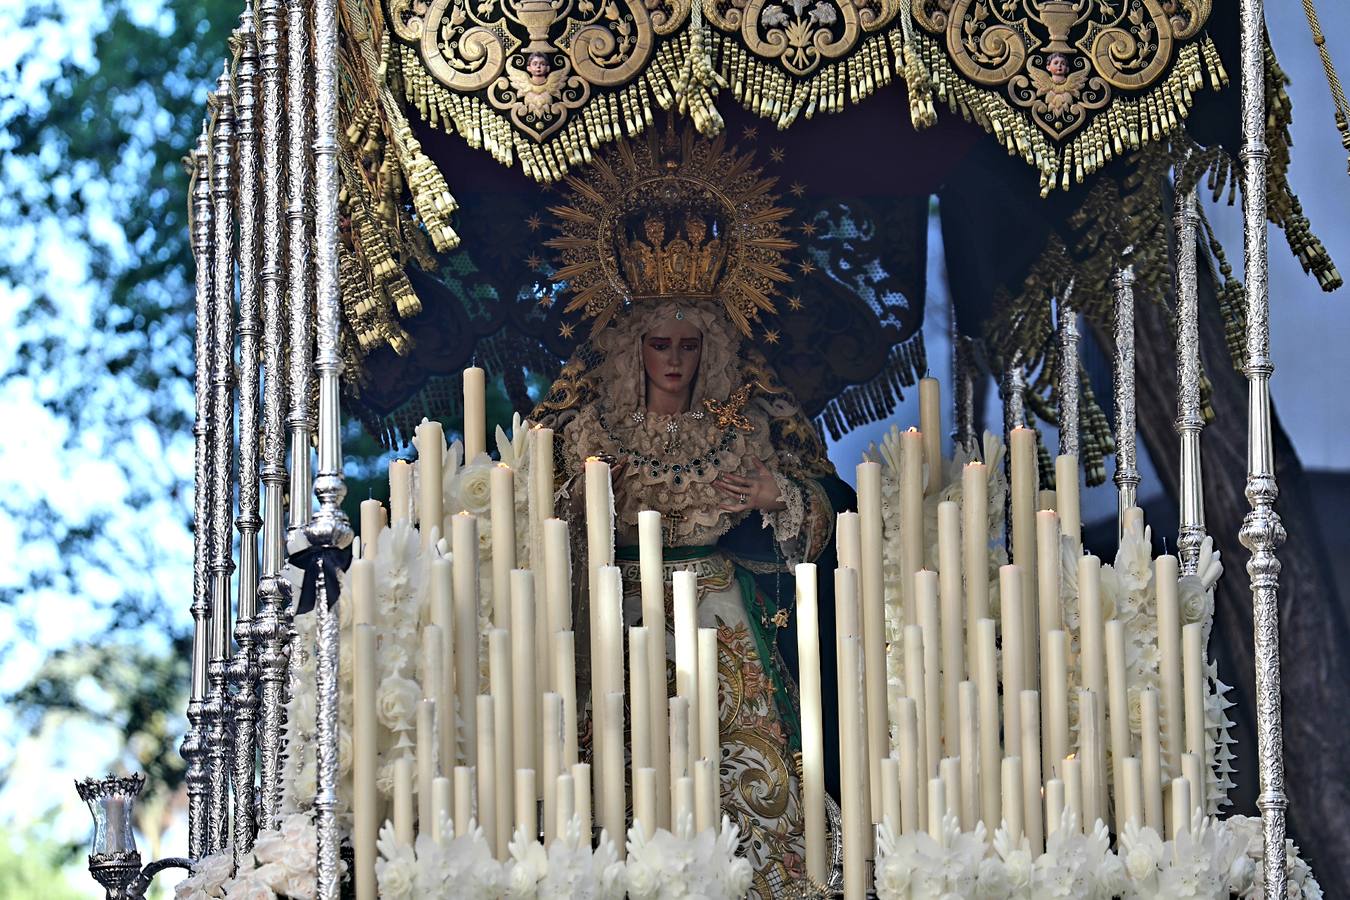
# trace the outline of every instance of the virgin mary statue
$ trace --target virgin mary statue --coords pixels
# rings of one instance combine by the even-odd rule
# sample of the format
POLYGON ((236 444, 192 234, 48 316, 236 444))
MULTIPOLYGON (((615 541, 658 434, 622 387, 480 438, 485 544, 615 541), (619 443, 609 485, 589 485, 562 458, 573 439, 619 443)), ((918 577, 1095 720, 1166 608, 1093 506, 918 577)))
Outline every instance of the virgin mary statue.
POLYGON ((559 514, 574 519, 573 535, 582 535, 580 482, 585 459, 611 459, 615 500, 616 558, 623 574, 625 623, 639 625, 642 613, 636 543, 639 511, 661 512, 668 608, 671 573, 690 569, 698 575, 698 625, 717 629, 721 739, 720 792, 722 811, 741 827, 742 849, 756 871, 753 894, 777 897, 803 877, 803 838, 796 754, 800 746, 792 566, 832 554, 835 508, 851 504, 848 488, 835 476, 818 433, 753 344, 752 334, 773 309, 772 292, 784 280, 783 255, 793 244, 782 237, 783 210, 748 156, 687 134, 631 144, 623 142, 584 179, 571 177, 565 205, 554 208, 561 234, 548 243, 562 253, 556 279, 571 296, 567 310, 591 322, 591 330, 531 419, 561 432, 557 458, 559 514))

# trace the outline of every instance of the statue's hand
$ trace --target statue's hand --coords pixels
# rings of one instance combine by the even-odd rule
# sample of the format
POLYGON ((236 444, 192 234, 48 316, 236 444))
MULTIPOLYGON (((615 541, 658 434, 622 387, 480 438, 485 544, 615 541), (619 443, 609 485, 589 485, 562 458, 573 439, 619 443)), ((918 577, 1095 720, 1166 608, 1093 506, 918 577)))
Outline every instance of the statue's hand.
POLYGON ((718 506, 723 512, 736 513, 752 510, 764 512, 777 512, 786 508, 775 479, 763 462, 752 457, 751 462, 755 470, 753 474, 746 476, 723 473, 713 483, 714 487, 728 496, 728 500, 718 506))

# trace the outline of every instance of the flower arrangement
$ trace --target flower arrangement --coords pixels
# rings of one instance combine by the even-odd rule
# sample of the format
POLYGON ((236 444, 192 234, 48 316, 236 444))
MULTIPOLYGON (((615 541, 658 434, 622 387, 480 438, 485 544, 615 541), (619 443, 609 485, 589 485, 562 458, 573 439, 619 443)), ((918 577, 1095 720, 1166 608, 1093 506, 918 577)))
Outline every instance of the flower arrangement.
MULTIPOLYGON (((879 900, 947 900, 951 898, 979 898, 983 900, 1057 900, 1062 897, 1095 900, 1217 900, 1265 898, 1260 884, 1261 834, 1259 819, 1237 817, 1221 820, 1197 812, 1189 830, 1166 842, 1154 830, 1130 824, 1120 837, 1118 852, 1112 852, 1107 828, 1099 819, 1087 833, 1080 832, 1073 810, 1065 809, 1059 826, 1047 841, 1046 852, 1033 860, 1025 842, 1014 842, 1001 825, 989 842, 983 825, 963 834, 952 814, 944 818, 941 841, 925 832, 896 836, 887 824, 879 827, 875 886, 879 900)), ((1287 844, 1290 900, 1320 900, 1323 893, 1292 842, 1287 844)))
POLYGON ((749 890, 753 874, 749 862, 736 854, 740 829, 724 817, 719 831, 707 830, 694 834, 692 816, 686 815, 678 824, 675 833, 660 828, 649 839, 636 823, 628 832, 626 875, 628 895, 633 900, 674 900, 687 897, 742 898, 749 890))
POLYGON ((317 894, 316 848, 317 833, 309 813, 294 813, 283 818, 278 829, 261 831, 256 838, 252 852, 244 856, 236 870, 232 847, 199 860, 191 875, 178 884, 175 891, 176 900, 278 900, 313 900, 317 894))
POLYGON ((424 831, 412 846, 398 840, 391 823, 386 822, 379 834, 377 848, 380 857, 375 866, 379 895, 386 900, 410 900, 414 898, 452 896, 467 898, 494 898, 503 896, 503 868, 493 857, 481 829, 473 822, 465 834, 455 838, 453 825, 449 819, 442 819, 439 839, 424 831))

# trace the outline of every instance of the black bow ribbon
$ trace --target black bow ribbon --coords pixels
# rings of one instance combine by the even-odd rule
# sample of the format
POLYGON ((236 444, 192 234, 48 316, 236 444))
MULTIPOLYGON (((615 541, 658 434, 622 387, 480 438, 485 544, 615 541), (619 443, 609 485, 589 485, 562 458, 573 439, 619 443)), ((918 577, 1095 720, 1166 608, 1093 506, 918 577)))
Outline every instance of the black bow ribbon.
POLYGON ((352 560, 351 545, 344 548, 325 546, 310 546, 291 554, 289 560, 292 565, 305 571, 297 614, 307 613, 315 609, 317 600, 318 578, 321 572, 324 579, 328 608, 332 608, 339 598, 340 588, 339 573, 347 570, 352 560))

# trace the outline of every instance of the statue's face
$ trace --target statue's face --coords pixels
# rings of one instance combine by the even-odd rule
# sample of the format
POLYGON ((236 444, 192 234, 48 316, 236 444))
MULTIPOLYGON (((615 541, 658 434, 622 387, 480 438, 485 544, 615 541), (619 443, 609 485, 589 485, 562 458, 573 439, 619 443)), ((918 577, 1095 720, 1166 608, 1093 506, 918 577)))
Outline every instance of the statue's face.
POLYGON ((1051 55, 1047 63, 1047 70, 1057 81, 1064 78, 1068 75, 1069 66, 1067 57, 1062 54, 1056 53, 1051 55))
POLYGON ((687 396, 697 375, 701 358, 703 339, 701 331, 687 320, 677 320, 673 316, 654 325, 642 340, 642 356, 649 390, 683 397, 687 396))
POLYGON ((548 75, 550 66, 546 57, 542 54, 535 53, 528 58, 526 69, 528 74, 535 79, 541 79, 548 75))

